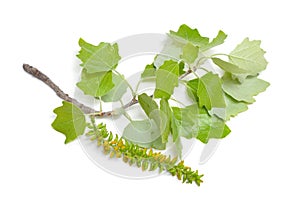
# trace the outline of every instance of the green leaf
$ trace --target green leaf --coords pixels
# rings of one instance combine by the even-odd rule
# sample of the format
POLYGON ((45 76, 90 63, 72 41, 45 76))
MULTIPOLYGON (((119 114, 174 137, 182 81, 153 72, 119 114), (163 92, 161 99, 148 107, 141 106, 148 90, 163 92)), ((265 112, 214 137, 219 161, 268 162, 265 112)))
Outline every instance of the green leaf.
POLYGON ((169 61, 165 61, 163 65, 157 70, 156 75, 156 88, 154 92, 154 97, 157 98, 164 98, 169 99, 170 97, 173 93, 175 87, 178 86, 179 66, 177 62, 170 60, 169 61))
MULTIPOLYGON (((200 79, 192 79, 194 80, 189 80, 187 83, 187 93, 190 98, 194 101, 199 103, 199 99, 197 95, 198 88, 200 79)), ((211 110, 209 110, 210 115, 215 115, 222 119, 226 120, 226 111, 224 107, 212 107, 211 110)))
POLYGON ((199 49, 199 48, 195 46, 190 43, 187 43, 183 48, 183 52, 181 56, 181 57, 185 62, 189 64, 193 64, 197 57, 198 57, 199 49))
POLYGON ((168 138, 171 130, 171 120, 172 114, 171 109, 167 100, 165 99, 161 99, 160 102, 160 109, 163 114, 164 112, 165 118, 165 128, 160 131, 162 131, 162 135, 161 135, 163 143, 164 143, 168 142, 168 138))
POLYGON ((176 153, 177 155, 181 160, 182 156, 182 151, 183 147, 180 139, 179 139, 175 141, 176 153))
POLYGON ((227 37, 227 36, 224 32, 220 30, 217 35, 211 42, 206 45, 202 47, 201 46, 201 51, 203 52, 212 48, 219 45, 223 44, 225 40, 227 37))
POLYGON ((123 137, 128 140, 135 144, 144 145, 148 145, 152 143, 160 137, 160 130, 153 119, 144 119, 146 120, 141 120, 133 121, 126 126, 123 132, 123 137))
POLYGON ((200 35, 197 29, 192 29, 186 25, 181 25, 177 32, 170 31, 169 37, 165 43, 163 48, 160 54, 155 57, 154 65, 158 68, 167 60, 172 60, 177 61, 181 59, 185 59, 185 61, 191 65, 198 56, 198 52, 195 59, 195 52, 196 47, 200 49, 196 50, 202 52, 214 47, 223 43, 227 36, 223 31, 219 31, 217 36, 209 43, 209 38, 200 35), (193 45, 194 49, 190 51, 193 45))
POLYGON ((163 143, 161 137, 159 137, 159 138, 149 145, 144 145, 144 147, 149 148, 151 147, 152 148, 160 150, 165 150, 166 148, 166 143, 163 143))
POLYGON ((225 123, 225 122, 217 117, 213 116, 210 116, 204 108, 203 107, 200 111, 199 130, 198 134, 196 138, 198 139, 205 144, 208 143, 209 139, 213 138, 220 139, 225 137, 231 132, 229 128, 225 123))
POLYGON ((150 64, 146 65, 146 66, 142 74, 141 73, 141 78, 154 77, 155 75, 156 68, 155 67, 153 62, 152 64, 150 64))
POLYGON ((182 53, 182 49, 184 45, 184 44, 178 42, 174 40, 170 37, 169 36, 165 43, 161 52, 156 56, 154 61, 154 65, 157 69, 162 65, 163 65, 165 61, 169 60, 178 61, 180 60, 180 56, 182 53))
POLYGON ((191 80, 190 80, 187 82, 186 89, 188 95, 193 101, 198 102, 199 100, 199 99, 197 95, 198 87, 199 83, 199 79, 193 79, 191 80))
POLYGON ((112 81, 114 85, 114 87, 108 92, 105 95, 101 97, 101 100, 105 102, 114 102, 119 101, 126 92, 128 87, 128 86, 124 80, 124 77, 118 74, 113 73, 112 76, 112 81))
POLYGON ((212 108, 225 108, 226 106, 224 98, 224 93, 223 93, 221 80, 217 74, 214 74, 210 72, 199 78, 198 84, 197 95, 199 99, 199 103, 200 107, 201 107, 205 106, 208 110, 212 110, 212 108))
MULTIPOLYGON (((163 149, 165 148, 165 144, 168 140, 170 125, 169 126, 170 120, 167 112, 167 108, 164 103, 161 111, 160 109, 159 109, 157 104, 156 103, 151 97, 144 93, 140 95, 139 94, 138 99, 139 103, 144 111, 151 121, 155 123, 156 128, 154 132, 154 128, 152 131, 157 135, 154 136, 158 136, 158 137, 154 139, 152 135, 153 143, 151 143, 143 144, 144 147, 152 147, 158 149, 163 149)), ((128 134, 125 135, 128 136, 128 134)))
POLYGON ((92 73, 87 73, 87 69, 83 69, 81 76, 81 81, 77 83, 78 88, 80 88, 86 95, 90 95, 94 97, 100 97, 108 93, 114 86, 114 84, 112 80, 112 72, 110 71, 106 72, 92 73))
POLYGON ((247 77, 243 83, 239 83, 238 81, 232 79, 232 78, 229 74, 225 74, 222 79, 223 81, 223 90, 229 95, 238 101, 243 101, 248 103, 252 103, 256 101, 253 97, 266 90, 266 89, 270 84, 267 82, 256 77, 247 77))
POLYGON ((160 135, 162 139, 162 142, 165 143, 168 141, 168 131, 166 134, 166 130, 170 129, 169 128, 169 119, 165 113, 158 109, 152 110, 149 116, 150 119, 153 119, 160 131, 160 135))
POLYGON ((82 39, 79 40, 79 45, 81 49, 78 55, 79 58, 82 62, 81 66, 86 69, 88 73, 93 73, 98 72, 109 71, 114 69, 117 67, 118 63, 121 58, 118 53, 118 46, 115 42, 115 44, 111 44, 103 42, 101 43, 97 46, 95 46, 86 42, 82 39))
POLYGON ((248 108, 247 104, 243 102, 240 102, 236 100, 229 96, 230 95, 225 94, 226 108, 226 120, 229 120, 230 118, 235 116, 242 112, 246 111, 248 108))
POLYGON ((201 36, 197 29, 191 29, 189 26, 185 25, 181 25, 177 32, 171 31, 170 32, 170 36, 174 39, 183 44, 190 43, 195 46, 199 46, 200 52, 203 52, 208 50, 216 46, 223 44, 225 39, 227 38, 227 36, 224 32, 220 30, 215 38, 210 42, 209 43, 209 38, 201 36))
POLYGON ((172 111, 171 120, 171 131, 173 139, 173 142, 176 142, 180 140, 180 132, 179 134, 180 128, 180 121, 176 119, 175 115, 172 111))
POLYGON ((56 118, 52 124, 52 127, 57 131, 63 133, 66 137, 65 144, 74 141, 76 138, 84 133, 86 126, 86 122, 84 114, 79 108, 71 103, 64 101, 62 103, 63 105, 55 109, 54 108, 54 113, 57 115, 56 118))
POLYGON ((139 94, 138 99, 139 103, 146 114, 149 118, 153 120, 160 131, 160 135, 162 138, 162 142, 165 143, 168 141, 168 137, 170 130, 170 124, 169 126, 170 121, 170 117, 165 103, 161 103, 162 105, 162 110, 159 109, 157 104, 156 103, 151 97, 144 93, 140 95, 139 94))
POLYGON ((188 139, 190 139, 196 136, 197 136, 199 128, 199 116, 198 118, 199 113, 199 109, 197 104, 193 104, 184 108, 172 107, 173 112, 174 114, 174 118, 178 121, 173 124, 179 127, 179 135, 184 137, 188 139))
POLYGON ((194 137, 198 139, 204 143, 207 143, 210 138, 223 138, 228 135, 230 131, 223 120, 215 116, 210 116, 207 111, 203 108, 199 108, 197 104, 193 104, 184 108, 173 107, 172 109, 175 117, 175 121, 177 121, 179 129, 179 135, 189 139, 194 137))
POLYGON ((127 140, 142 147, 149 148, 153 148, 157 149, 162 150, 166 148, 166 144, 162 142, 160 129, 159 128, 156 123, 153 119, 147 119, 143 120, 133 121, 126 126, 123 132, 123 136, 122 137, 127 140))
POLYGON ((229 54, 229 58, 230 62, 242 69, 246 70, 248 75, 255 75, 265 69, 267 65, 267 61, 264 57, 265 52, 264 50, 260 48, 261 41, 256 40, 250 41, 249 42, 249 38, 246 38, 229 54))
POLYGON ((77 56, 83 63, 87 62, 90 57, 98 50, 98 48, 102 47, 104 43, 101 43, 97 46, 91 45, 93 44, 88 43, 81 38, 79 40, 79 45, 81 48, 81 50, 80 50, 78 55, 77 56))
POLYGON ((185 68, 185 63, 184 62, 180 62, 179 65, 179 76, 185 73, 184 66, 185 68))
POLYGON ((139 103, 144 111, 149 118, 150 113, 154 110, 158 109, 158 106, 154 100, 149 96, 145 93, 144 93, 140 95, 138 95, 138 99, 139 103))
POLYGON ((243 69, 242 69, 235 65, 229 62, 223 61, 222 59, 216 58, 212 58, 212 60, 214 63, 215 64, 219 67, 226 72, 234 74, 247 74, 247 71, 243 69))
POLYGON ((170 32, 170 36, 176 40, 177 40, 186 44, 188 42, 194 45, 199 47, 201 50, 201 47, 207 45, 209 42, 209 38, 205 37, 202 37, 199 33, 197 29, 192 29, 188 26, 184 24, 180 26, 177 32, 171 31, 170 32))

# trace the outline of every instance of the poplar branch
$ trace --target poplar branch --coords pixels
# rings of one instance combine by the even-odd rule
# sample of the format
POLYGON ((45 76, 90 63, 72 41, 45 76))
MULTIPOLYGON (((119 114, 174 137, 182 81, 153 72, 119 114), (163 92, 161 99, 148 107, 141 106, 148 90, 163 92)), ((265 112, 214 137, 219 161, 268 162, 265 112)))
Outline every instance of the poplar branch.
MULTIPOLYGON (((38 79, 47 85, 55 92, 58 97, 65 101, 72 103, 82 110, 85 114, 91 114, 96 117, 108 117, 113 116, 114 112, 113 110, 109 111, 103 112, 96 111, 96 110, 81 103, 64 92, 47 76, 36 68, 31 66, 27 64, 23 64, 23 69, 28 73, 34 77, 38 79)), ((123 108, 126 109, 138 103, 138 100, 134 97, 131 101, 124 105, 123 108)), ((179 77, 179 81, 180 80, 184 78, 189 74, 196 70, 196 69, 191 70, 190 68, 188 71, 187 71, 179 77)))
POLYGON ((68 102, 72 103, 81 109, 85 114, 89 114, 97 112, 97 111, 79 102, 75 99, 71 97, 67 94, 62 91, 50 78, 36 68, 31 66, 27 64, 23 64, 23 67, 24 71, 25 71, 34 77, 40 80, 51 88, 56 94, 59 98, 68 102))

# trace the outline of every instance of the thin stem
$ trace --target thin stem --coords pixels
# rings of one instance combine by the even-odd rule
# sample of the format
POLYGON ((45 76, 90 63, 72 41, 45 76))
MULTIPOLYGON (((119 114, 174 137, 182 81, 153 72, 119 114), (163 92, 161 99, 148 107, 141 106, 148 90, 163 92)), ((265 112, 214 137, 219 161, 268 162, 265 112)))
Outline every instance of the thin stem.
POLYGON ((218 54, 214 54, 209 57, 212 58, 210 57, 220 56, 227 56, 228 57, 230 55, 223 53, 216 53, 218 54))
POLYGON ((132 122, 132 118, 130 116, 126 111, 124 107, 125 107, 125 106, 122 100, 120 99, 119 101, 121 105, 123 110, 122 113, 130 122, 132 122))
POLYGON ((210 70, 208 70, 208 69, 204 67, 200 67, 199 69, 201 69, 207 72, 210 72, 210 70))
POLYGON ((208 59, 211 57, 205 57, 207 56, 203 57, 199 58, 199 59, 196 63, 195 67, 197 68, 198 67, 202 64, 208 59))
POLYGON ((98 111, 102 112, 103 110, 102 104, 102 100, 100 96, 99 98, 100 102, 100 107, 99 105, 100 110, 98 111))
POLYGON ((116 70, 113 70, 113 72, 114 72, 120 76, 127 85, 129 88, 131 92, 133 97, 136 96, 135 92, 131 85, 129 83, 123 76, 123 75, 116 70))
POLYGON ((183 74, 179 77, 179 80, 181 80, 191 73, 192 73, 192 70, 190 69, 188 70, 183 74))
POLYGON ((186 105, 181 102, 172 97, 169 99, 183 106, 184 107, 186 105))
POLYGON ((197 75, 196 71, 192 70, 192 72, 195 76, 195 77, 199 78, 198 73, 197 75))

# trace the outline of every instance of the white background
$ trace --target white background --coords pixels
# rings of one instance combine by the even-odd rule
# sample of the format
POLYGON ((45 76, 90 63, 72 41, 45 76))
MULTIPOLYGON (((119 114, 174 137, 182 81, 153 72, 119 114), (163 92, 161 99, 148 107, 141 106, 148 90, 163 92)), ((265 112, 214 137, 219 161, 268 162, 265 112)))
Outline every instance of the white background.
POLYGON ((299 9, 295 1, 222 1, 147 1, 16 1, 12 0, 0 2, 0 9, 1 109, 0 180, 0 208, 90 208, 116 207, 129 208, 189 208, 299 208, 300 179, 299 162, 300 158, 299 115, 299 58, 300 54, 299 9), (46 73, 67 92, 74 93, 74 86, 78 73, 78 61, 75 56, 78 49, 77 42, 80 36, 95 44, 101 41, 111 42, 128 35, 147 32, 164 33, 171 29, 176 30, 182 22, 198 28, 202 34, 212 37, 222 28, 229 36, 226 44, 232 48, 245 37, 262 40, 262 46, 267 52, 266 56, 269 62, 268 68, 261 76, 271 83, 271 87, 264 93, 257 97, 257 101, 249 110, 230 122, 232 134, 224 140, 211 160, 203 166, 197 165, 197 154, 194 158, 188 157, 187 162, 205 174, 203 185, 199 188, 194 185, 183 185, 174 178, 166 176, 144 180, 129 180, 113 176, 100 169, 89 160, 76 142, 67 146, 63 144, 64 136, 52 130, 50 125, 54 118, 53 109, 61 104, 60 99, 43 84, 24 73, 22 69, 22 63, 28 63, 37 67, 46 73))

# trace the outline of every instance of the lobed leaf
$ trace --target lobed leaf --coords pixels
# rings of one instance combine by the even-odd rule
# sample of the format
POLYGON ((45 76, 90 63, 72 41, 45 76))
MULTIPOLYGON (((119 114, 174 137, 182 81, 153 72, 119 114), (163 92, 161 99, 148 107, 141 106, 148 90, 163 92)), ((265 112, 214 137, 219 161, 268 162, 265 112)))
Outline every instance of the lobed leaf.
POLYGON ((266 90, 266 89, 270 84, 262 79, 258 79, 256 76, 252 77, 248 77, 243 81, 245 82, 241 83, 235 80, 234 80, 228 73, 223 76, 222 81, 223 79, 223 90, 229 95, 233 98, 238 101, 244 101, 242 102, 252 103, 256 101, 253 97, 266 90))
POLYGON ((86 69, 88 73, 93 73, 98 72, 109 71, 114 69, 117 67, 118 63, 121 58, 119 55, 118 50, 118 46, 115 42, 115 44, 111 44, 103 42, 96 46, 93 45, 88 43, 82 39, 79 40, 79 45, 81 48, 80 53, 79 51, 78 57, 82 62, 81 66, 86 69))
POLYGON ((197 57, 198 57, 199 49, 198 47, 191 44, 192 43, 187 43, 183 48, 183 52, 181 56, 181 59, 184 59, 182 60, 189 64, 193 64, 197 57))
POLYGON ((246 71, 246 76, 243 77, 245 77, 249 75, 256 75, 260 72, 266 69, 267 63, 266 59, 264 57, 265 51, 260 47, 261 41, 256 40, 250 41, 249 38, 245 38, 229 55, 229 59, 231 63, 246 71))
POLYGON ((154 138, 155 141, 156 139, 156 147, 157 145, 161 146, 161 143, 164 144, 168 141, 168 137, 170 130, 170 117, 168 114, 166 104, 163 104, 162 109, 162 110, 159 109, 157 104, 156 103, 151 97, 144 93, 138 96, 138 100, 142 108, 146 114, 149 118, 149 119, 154 121, 158 129, 159 137, 154 138))
POLYGON ((226 120, 229 120, 231 116, 232 117, 237 116, 238 114, 247 110, 248 108, 247 103, 243 102, 240 102, 234 99, 230 96, 226 94, 225 93, 226 110, 226 120))
POLYGON ((156 123, 153 119, 147 119, 143 120, 139 120, 133 121, 126 126, 123 132, 123 133, 122 137, 127 140, 133 143, 142 147, 160 149, 160 150, 165 149, 166 145, 165 143, 162 143, 161 134, 160 130, 156 123))
POLYGON ((204 108, 200 109, 199 129, 198 135, 195 137, 205 144, 208 143, 209 139, 213 138, 220 139, 226 137, 231 131, 227 125, 225 124, 224 120, 217 118, 219 117, 214 116, 210 116, 204 108))
POLYGON ((124 77, 118 74, 113 73, 112 76, 112 81, 114 85, 114 87, 104 95, 101 98, 102 101, 107 102, 114 102, 119 101, 126 92, 128 87, 127 83, 124 81, 124 77))
POLYGON ((174 61, 170 60, 169 61, 165 61, 163 65, 157 70, 156 75, 156 87, 154 93, 154 97, 157 98, 164 98, 169 99, 170 97, 173 93, 175 87, 178 86, 178 82, 179 70, 180 67, 178 63, 174 61))
POLYGON ((52 127, 57 131, 63 133, 66 137, 65 143, 73 142, 76 138, 84 133, 86 126, 86 122, 84 114, 79 108, 71 103, 64 101, 62 103, 63 105, 55 109, 54 108, 54 113, 57 115, 56 118, 52 124, 52 127))
POLYGON ((87 73, 87 69, 83 69, 81 76, 81 81, 77 83, 78 88, 79 88, 85 93, 83 94, 89 95, 95 97, 100 97, 108 93, 114 86, 114 84, 112 80, 112 71, 105 72, 91 73, 87 73))
POLYGON ((145 93, 138 95, 138 99, 139 103, 144 111, 149 118, 150 113, 154 110, 158 109, 158 106, 154 100, 149 96, 145 93))
POLYGON ((179 130, 179 135, 189 139, 192 138, 198 138, 201 142, 206 143, 208 142, 210 138, 224 138, 230 133, 230 129, 226 126, 225 121, 215 116, 210 116, 207 111, 207 110, 203 108, 199 108, 197 104, 193 104, 184 108, 173 107, 172 109, 174 113, 175 119, 179 125, 178 124, 179 130))
POLYGON ((175 39, 185 44, 188 42, 189 42, 194 45, 199 47, 201 50, 201 47, 207 45, 209 42, 209 38, 201 36, 197 29, 192 29, 188 26, 184 24, 180 26, 177 32, 171 31, 170 32, 170 36, 175 39))
POLYGON ((199 116, 198 118, 199 112, 199 108, 197 104, 193 104, 184 108, 174 107, 172 107, 173 112, 176 123, 173 124, 176 125, 179 130, 179 136, 182 136, 188 139, 190 139, 197 136, 199 128, 199 116))
POLYGON ((213 63, 217 65, 219 67, 226 72, 233 74, 246 74, 250 72, 245 71, 247 70, 242 69, 235 65, 229 62, 227 62, 221 59, 217 58, 212 58, 213 63))
POLYGON ((182 49, 184 45, 184 44, 178 42, 170 37, 168 37, 165 43, 161 52, 155 57, 154 61, 154 65, 157 69, 162 65, 163 65, 165 61, 169 60, 178 61, 180 60, 180 56, 182 53, 182 49))
POLYGON ((155 68, 154 63, 150 64, 146 65, 146 66, 142 74, 141 73, 141 78, 153 77, 155 76, 156 66, 155 68))
POLYGON ((199 103, 200 107, 201 107, 205 106, 208 110, 212 110, 212 108, 225 108, 226 106, 224 98, 224 93, 223 93, 221 80, 217 74, 214 74, 210 72, 198 79, 198 82, 197 95, 199 99, 199 103))
POLYGON ((200 51, 203 52, 208 50, 216 46, 223 44, 225 40, 227 37, 227 36, 224 32, 220 30, 217 35, 211 42, 206 45, 201 47, 200 51))

